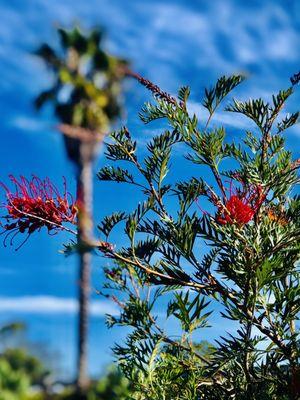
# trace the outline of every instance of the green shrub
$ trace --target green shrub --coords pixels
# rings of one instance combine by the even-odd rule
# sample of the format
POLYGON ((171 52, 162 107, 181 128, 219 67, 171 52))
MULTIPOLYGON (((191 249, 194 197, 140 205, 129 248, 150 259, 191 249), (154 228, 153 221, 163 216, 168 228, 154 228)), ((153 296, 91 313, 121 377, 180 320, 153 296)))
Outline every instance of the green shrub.
POLYGON ((23 400, 30 387, 30 378, 26 372, 21 370, 15 370, 5 358, 0 358, 0 400, 23 400))

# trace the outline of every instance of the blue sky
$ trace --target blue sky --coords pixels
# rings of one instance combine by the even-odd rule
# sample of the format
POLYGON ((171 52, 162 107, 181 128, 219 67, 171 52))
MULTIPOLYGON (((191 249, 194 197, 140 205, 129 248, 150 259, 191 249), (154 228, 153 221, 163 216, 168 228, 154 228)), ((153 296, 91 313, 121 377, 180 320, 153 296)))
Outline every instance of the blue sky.
MULTIPOLYGON (((299 42, 300 4, 297 0, 248 1, 228 0, 203 1, 113 0, 50 0, 0 0, 1 23, 0 28, 0 93, 1 117, 0 180, 7 181, 7 174, 48 176, 60 185, 62 174, 68 179, 70 191, 74 191, 73 167, 67 162, 60 136, 55 131, 55 122, 49 109, 38 115, 32 107, 33 98, 50 84, 48 72, 31 53, 43 40, 56 45, 55 26, 68 26, 79 21, 86 28, 99 24, 107 29, 106 49, 117 55, 130 59, 135 70, 159 84, 164 89, 174 94, 179 86, 189 84, 192 89, 190 108, 201 117, 204 113, 199 104, 204 88, 214 82, 220 75, 238 72, 246 73, 250 79, 235 93, 238 98, 259 97, 268 98, 271 94, 289 85, 289 77, 299 70, 300 50, 299 42)), ((11 248, 0 247, 0 322, 21 319, 28 323, 28 334, 31 340, 45 342, 49 348, 59 354, 59 362, 66 375, 73 373, 76 314, 75 298, 77 285, 76 260, 72 257, 67 259, 57 252, 68 237, 64 235, 49 238, 46 234, 35 236, 17 253, 11 248)), ((91 353, 91 371, 95 373, 111 360, 109 347, 125 333, 119 330, 107 331, 104 325, 103 313, 116 310, 111 305, 93 294, 90 346, 94 349, 91 353)), ((95 220, 99 221, 105 215, 115 210, 132 209, 140 197, 129 189, 95 182, 95 220)), ((153 133, 151 126, 144 127, 137 119, 137 112, 149 94, 133 82, 126 82, 125 87, 126 123, 134 136, 142 146, 153 133)), ((225 124, 230 134, 237 136, 246 129, 252 128, 243 118, 220 112, 216 115, 215 124, 225 124)), ((93 268, 93 289, 101 288, 102 268, 108 261, 95 258, 93 268)), ((287 131, 287 146, 299 156, 299 127, 287 131)), ((174 171, 176 177, 187 177, 192 172, 177 161, 174 171)), ((300 96, 299 89, 288 106, 289 111, 296 111, 300 96)), ((220 330, 217 318, 213 330, 216 335, 220 330)), ((95 170, 106 162, 100 157, 95 170)))

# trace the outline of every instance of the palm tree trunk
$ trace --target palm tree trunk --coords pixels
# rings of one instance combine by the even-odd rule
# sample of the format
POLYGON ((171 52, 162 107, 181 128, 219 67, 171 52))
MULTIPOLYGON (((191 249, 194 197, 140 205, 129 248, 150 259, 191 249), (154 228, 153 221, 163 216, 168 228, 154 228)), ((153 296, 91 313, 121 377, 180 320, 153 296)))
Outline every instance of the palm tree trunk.
POLYGON ((80 250, 79 253, 79 291, 78 295, 79 305, 78 332, 78 347, 77 370, 77 388, 79 393, 83 393, 87 387, 89 382, 88 377, 88 335, 89 313, 90 281, 91 255, 90 251, 85 247, 85 243, 91 238, 92 234, 92 161, 86 161, 80 164, 77 181, 78 198, 79 204, 78 227, 78 241, 80 250))

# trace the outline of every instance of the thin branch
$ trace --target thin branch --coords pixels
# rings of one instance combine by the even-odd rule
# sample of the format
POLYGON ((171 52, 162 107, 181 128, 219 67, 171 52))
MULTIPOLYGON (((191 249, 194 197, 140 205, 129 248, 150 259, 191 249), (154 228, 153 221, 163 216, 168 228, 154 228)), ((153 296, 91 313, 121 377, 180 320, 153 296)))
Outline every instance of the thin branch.
POLYGON ((200 290, 207 290, 212 289, 212 286, 204 284, 200 284, 195 282, 190 282, 184 281, 180 279, 172 277, 163 273, 154 270, 142 264, 136 259, 134 261, 123 256, 118 253, 109 250, 108 254, 111 254, 112 258, 119 260, 128 264, 133 265, 143 270, 148 274, 150 275, 154 275, 167 280, 173 285, 176 284, 193 288, 200 290))

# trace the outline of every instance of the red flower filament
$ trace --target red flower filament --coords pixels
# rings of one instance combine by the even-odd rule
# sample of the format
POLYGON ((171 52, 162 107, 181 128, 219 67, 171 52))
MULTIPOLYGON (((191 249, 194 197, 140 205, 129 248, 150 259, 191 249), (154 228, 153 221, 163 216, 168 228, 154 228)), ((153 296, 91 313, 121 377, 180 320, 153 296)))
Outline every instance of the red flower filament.
POLYGON ((3 183, 0 183, 6 192, 6 202, 2 206, 7 210, 7 214, 3 217, 7 223, 1 224, 4 229, 3 233, 5 234, 4 245, 7 246, 7 240, 10 239, 10 244, 13 245, 13 240, 18 233, 27 233, 27 237, 18 248, 22 246, 33 232, 40 231, 42 227, 46 227, 49 234, 56 234, 58 231, 68 229, 62 224, 67 223, 75 223, 77 212, 77 208, 71 196, 66 189, 66 183, 64 180, 64 193, 61 195, 55 185, 53 185, 49 178, 42 180, 34 175, 30 181, 22 176, 18 179, 11 175, 10 180, 15 186, 15 192, 10 191, 3 183))
POLYGON ((219 209, 216 216, 216 221, 221 224, 233 224, 242 225, 246 224, 252 220, 255 214, 256 214, 265 198, 261 186, 254 186, 248 190, 244 187, 242 190, 235 190, 234 194, 230 186, 230 195, 229 199, 225 202, 224 206, 218 206, 219 209))

